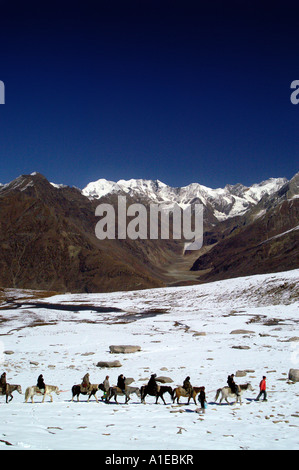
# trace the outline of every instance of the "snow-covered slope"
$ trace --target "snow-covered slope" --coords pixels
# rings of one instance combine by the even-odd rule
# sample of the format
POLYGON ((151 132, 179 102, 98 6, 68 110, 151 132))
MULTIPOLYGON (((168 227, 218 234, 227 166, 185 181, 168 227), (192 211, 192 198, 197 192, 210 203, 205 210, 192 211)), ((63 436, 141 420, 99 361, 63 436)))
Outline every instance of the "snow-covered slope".
POLYGON ((14 400, 6 405, 2 396, 0 442, 0 449, 99 449, 114 450, 171 449, 180 450, 211 449, 299 449, 299 383, 288 382, 289 368, 299 368, 298 307, 299 270, 279 273, 239 278, 202 285, 104 294, 68 294, 38 299, 39 292, 6 289, 1 292, 1 370, 7 372, 8 383, 21 384, 24 393, 27 386, 36 384, 38 375, 42 373, 46 383, 59 386, 63 393, 42 404, 40 397, 36 397, 36 404, 24 403, 24 396, 14 392, 14 400), (194 386, 206 386, 207 404, 206 413, 197 413, 198 406, 181 398, 181 405, 173 404, 168 394, 164 395, 167 405, 155 404, 155 397, 147 397, 145 405, 133 394, 129 405, 124 405, 124 398, 119 396, 119 404, 89 401, 82 395, 79 402, 70 402, 72 385, 78 383, 88 371, 92 383, 101 383, 108 373, 111 385, 116 385, 118 374, 135 379, 131 386, 140 386, 146 383, 152 373, 171 378, 171 387, 180 386, 188 374, 194 386), (255 391, 244 392, 241 405, 215 404, 215 391, 226 384, 227 375, 235 372, 237 384, 250 382, 255 391), (130 354, 111 354, 108 347, 114 344, 140 345, 141 351, 130 354), (264 374, 267 378, 268 402, 256 402, 259 382, 264 374), (105 361, 120 360, 121 368, 101 369, 96 364, 105 361))
POLYGON ((83 189, 82 193, 86 196, 92 198, 99 198, 114 193, 122 192, 134 197, 144 198, 150 202, 164 204, 172 204, 176 203, 183 206, 195 202, 201 202, 206 206, 208 205, 214 209, 214 214, 218 220, 243 214, 253 205, 257 204, 264 195, 270 195, 277 191, 287 182, 287 178, 271 178, 263 182, 247 187, 240 184, 234 185, 226 185, 225 188, 212 189, 197 183, 193 183, 184 187, 180 187, 176 188, 169 186, 158 180, 149 180, 139 179, 121 180, 114 182, 101 179, 90 183, 83 189))

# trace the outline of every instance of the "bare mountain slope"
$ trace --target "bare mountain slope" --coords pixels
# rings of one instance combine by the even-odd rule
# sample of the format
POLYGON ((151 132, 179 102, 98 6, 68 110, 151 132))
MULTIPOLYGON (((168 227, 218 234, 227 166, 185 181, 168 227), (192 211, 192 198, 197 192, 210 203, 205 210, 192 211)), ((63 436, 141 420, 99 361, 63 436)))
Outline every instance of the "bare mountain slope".
POLYGON ((276 272, 299 267, 299 172, 294 177, 276 192, 270 195, 265 195, 258 204, 244 215, 238 218, 231 219, 230 224, 223 224, 218 226, 215 231, 206 233, 205 243, 210 246, 210 250, 198 257, 191 269, 199 272, 201 281, 205 281, 235 277, 242 275, 276 272))

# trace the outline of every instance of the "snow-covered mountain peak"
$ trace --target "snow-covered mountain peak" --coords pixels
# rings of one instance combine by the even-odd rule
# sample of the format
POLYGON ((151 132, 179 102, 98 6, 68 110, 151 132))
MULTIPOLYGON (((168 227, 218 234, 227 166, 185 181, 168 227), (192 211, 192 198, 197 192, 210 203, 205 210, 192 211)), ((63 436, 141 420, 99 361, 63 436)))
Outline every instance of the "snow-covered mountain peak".
POLYGON ((219 221, 224 219, 245 213, 251 206, 257 204, 264 195, 270 195, 279 190, 288 180, 285 178, 271 178, 267 180, 253 185, 249 187, 239 184, 231 185, 227 184, 224 188, 213 189, 197 183, 192 183, 183 187, 172 187, 158 180, 135 179, 125 180, 122 179, 116 182, 100 179, 90 183, 83 189, 82 194, 93 199, 99 199, 104 196, 114 193, 124 193, 134 197, 145 199, 153 203, 160 203, 166 205, 172 205, 175 203, 182 205, 190 204, 195 201, 200 202, 214 211, 215 216, 219 221))

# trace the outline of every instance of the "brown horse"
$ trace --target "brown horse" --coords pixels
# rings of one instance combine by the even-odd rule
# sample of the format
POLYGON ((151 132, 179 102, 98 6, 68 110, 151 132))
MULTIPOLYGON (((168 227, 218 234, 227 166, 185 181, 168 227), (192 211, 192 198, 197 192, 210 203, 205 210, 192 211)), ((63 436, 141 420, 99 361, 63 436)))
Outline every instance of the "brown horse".
POLYGON ((173 399, 173 391, 172 387, 168 386, 158 386, 156 391, 151 389, 148 385, 145 385, 140 388, 141 398, 141 402, 145 404, 145 399, 146 395, 156 396, 156 402, 155 402, 157 405, 158 401, 159 397, 160 397, 165 405, 166 405, 166 403, 163 396, 167 391, 173 399))
POLYGON ((91 397, 93 395, 98 403, 97 395, 96 397, 96 392, 100 390, 104 391, 104 387, 103 384, 90 384, 90 385, 88 390, 83 392, 81 389, 81 385, 79 384, 75 384, 77 385, 73 385, 72 390, 72 398, 71 400, 72 402, 77 395, 77 401, 79 401, 79 394, 88 395, 88 403, 91 397))
POLYGON ((179 404, 179 401, 180 397, 188 397, 188 401, 187 404, 189 404, 191 398, 193 398, 195 404, 197 405, 196 399, 196 395, 201 391, 205 389, 204 388, 203 386, 199 387, 192 387, 192 395, 190 396, 186 390, 183 387, 179 386, 180 387, 175 388, 173 394, 173 401, 174 403, 176 399, 178 404, 179 404))
POLYGON ((21 394, 22 394, 22 392, 21 385, 7 384, 6 385, 6 389, 4 393, 0 390, 0 395, 6 395, 6 403, 10 402, 13 398, 12 392, 16 390, 21 394), (10 397, 10 400, 8 400, 8 397, 10 397))

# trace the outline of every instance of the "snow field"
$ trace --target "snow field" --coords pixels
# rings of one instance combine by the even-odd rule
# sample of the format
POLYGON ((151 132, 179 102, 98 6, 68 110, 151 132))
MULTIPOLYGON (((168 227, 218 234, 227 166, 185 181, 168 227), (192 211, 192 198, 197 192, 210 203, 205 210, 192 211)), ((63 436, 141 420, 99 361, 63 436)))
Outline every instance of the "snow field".
MULTIPOLYGON (((2 304, 0 330, 2 346, 2 371, 7 371, 7 382, 22 384, 23 396, 14 391, 14 400, 6 405, 4 397, 0 397, 2 424, 0 430, 0 449, 89 449, 122 450, 271 449, 298 449, 299 403, 298 383, 288 383, 289 368, 299 368, 298 313, 298 270, 288 272, 234 279, 196 286, 101 294, 68 294, 50 297, 39 301, 55 304, 55 308, 34 307, 24 300, 22 305, 12 311, 2 304), (119 404, 90 401, 80 394, 80 402, 70 402, 72 385, 80 382, 85 372, 89 372, 91 383, 101 383, 108 373, 111 385, 115 385, 119 374, 134 378, 133 386, 140 386, 146 383, 152 373, 172 378, 171 387, 180 386, 188 374, 194 387, 205 385, 208 405, 205 413, 195 412, 199 407, 183 398, 180 405, 173 404, 169 395, 165 394, 166 406, 161 402, 156 406, 154 397, 146 396, 146 404, 141 404, 137 395, 132 395, 129 404, 124 405, 124 397, 118 397, 119 404), (244 392, 241 405, 215 404, 216 389, 226 385, 227 374, 245 371, 246 376, 234 378, 238 384, 250 382, 255 392, 244 392), (35 384, 41 372, 47 384, 58 385, 63 392, 58 396, 53 393, 53 402, 40 403, 42 397, 36 397, 34 404, 24 402, 24 393, 27 386, 35 384), (131 354, 111 354, 108 347, 114 344, 131 344, 141 346, 141 351, 131 354), (255 402, 262 374, 267 376, 268 402, 255 402), (96 366, 97 362, 119 360, 123 365, 119 368, 103 369, 96 366), (71 305, 90 305, 90 310, 72 311, 71 305), (113 307, 116 311, 100 313, 93 306, 113 307), (56 304, 69 305, 71 310, 58 310, 56 304), (230 333, 236 330, 246 330, 240 333, 230 333)), ((9 290, 7 296, 22 298, 26 292, 9 290)))

